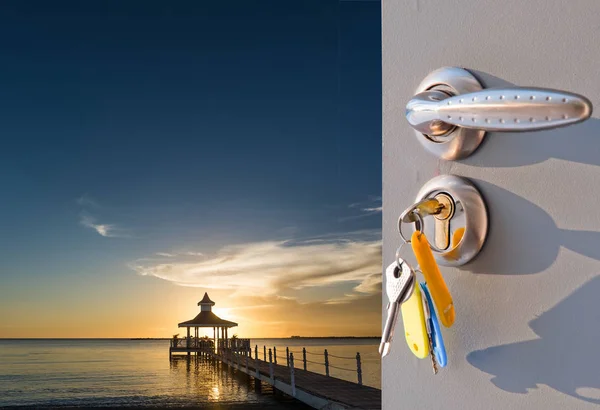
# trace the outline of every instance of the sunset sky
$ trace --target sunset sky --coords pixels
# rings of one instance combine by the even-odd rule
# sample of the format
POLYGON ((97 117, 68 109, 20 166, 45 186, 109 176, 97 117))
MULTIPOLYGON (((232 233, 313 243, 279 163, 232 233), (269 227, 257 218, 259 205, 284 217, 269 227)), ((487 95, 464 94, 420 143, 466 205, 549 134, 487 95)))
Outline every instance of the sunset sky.
POLYGON ((176 324, 194 317, 205 290, 216 303, 214 312, 241 325, 232 331, 242 337, 271 337, 345 335, 378 335, 381 331, 381 77, 380 3, 375 1, 211 1, 3 2, 0 6, 0 132, 2 143, 0 151, 0 337, 169 337, 179 331, 176 324))

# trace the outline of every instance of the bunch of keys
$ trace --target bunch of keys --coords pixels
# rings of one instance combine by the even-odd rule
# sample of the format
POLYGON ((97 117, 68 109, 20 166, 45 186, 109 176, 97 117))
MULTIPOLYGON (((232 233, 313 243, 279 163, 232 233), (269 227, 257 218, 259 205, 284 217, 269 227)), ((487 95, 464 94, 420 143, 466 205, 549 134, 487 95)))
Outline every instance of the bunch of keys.
POLYGON ((386 356, 389 352, 398 315, 401 311, 406 341, 411 351, 419 358, 431 357, 433 373, 437 374, 438 366, 445 367, 447 363, 447 358, 440 327, 435 311, 436 306, 443 325, 449 327, 453 324, 455 317, 453 302, 447 287, 436 263, 424 233, 417 229, 409 241, 404 242, 411 244, 426 283, 418 284, 415 271, 399 254, 403 244, 398 249, 395 262, 388 266, 385 273, 386 277, 386 293, 389 300, 388 307, 388 313, 379 350, 382 357, 386 356))

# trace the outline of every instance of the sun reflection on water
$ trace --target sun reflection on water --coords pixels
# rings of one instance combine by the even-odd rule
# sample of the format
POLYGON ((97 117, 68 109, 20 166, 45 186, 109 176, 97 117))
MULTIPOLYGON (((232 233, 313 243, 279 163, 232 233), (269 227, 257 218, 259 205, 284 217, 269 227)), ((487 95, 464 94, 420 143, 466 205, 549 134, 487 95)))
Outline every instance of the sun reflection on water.
POLYGON ((220 394, 218 386, 213 386, 211 390, 211 394, 209 394, 208 401, 213 402, 218 402, 220 399, 220 394))

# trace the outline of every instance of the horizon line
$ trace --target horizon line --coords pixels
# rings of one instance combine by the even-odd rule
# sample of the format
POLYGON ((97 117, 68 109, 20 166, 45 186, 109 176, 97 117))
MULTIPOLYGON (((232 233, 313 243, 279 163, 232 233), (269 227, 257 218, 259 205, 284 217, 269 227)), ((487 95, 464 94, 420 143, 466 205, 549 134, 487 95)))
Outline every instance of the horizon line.
MULTIPOLYGON (((169 340, 173 337, 0 337, 0 340, 169 340)), ((346 338, 351 339, 362 339, 381 338, 381 336, 297 336, 291 337, 244 337, 240 339, 328 339, 326 338, 335 339, 342 339, 346 338)), ((185 338, 186 336, 181 337, 185 338)))

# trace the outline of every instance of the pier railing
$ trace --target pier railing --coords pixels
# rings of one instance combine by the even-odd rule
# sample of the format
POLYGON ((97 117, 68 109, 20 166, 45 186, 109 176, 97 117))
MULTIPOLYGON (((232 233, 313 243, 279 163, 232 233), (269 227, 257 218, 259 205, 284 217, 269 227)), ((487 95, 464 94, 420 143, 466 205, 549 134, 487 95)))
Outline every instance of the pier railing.
POLYGON ((307 363, 324 366, 325 376, 330 376, 330 368, 350 372, 356 372, 358 385, 362 385, 362 369, 360 352, 357 352, 355 356, 344 356, 334 355, 328 352, 328 348, 321 352, 309 351, 304 347, 300 350, 292 350, 286 347, 286 364, 289 368, 292 364, 290 358, 295 354, 296 354, 298 366, 302 362, 303 370, 307 370, 307 363), (345 361, 341 364, 337 363, 341 360, 345 361), (335 361, 336 365, 332 364, 332 359, 335 361), (311 359, 307 359, 307 355, 310 355, 311 359), (352 365, 347 361, 353 361, 352 365))
POLYGON ((251 345, 250 339, 234 338, 228 339, 218 339, 218 350, 222 350, 225 349, 230 350, 234 352, 247 352, 251 350, 251 345))
MULTIPOLYGON (((308 351, 304 346, 301 350, 292 350, 288 347, 285 348, 285 363, 286 367, 291 368, 291 373, 293 376, 294 360, 296 356, 296 369, 301 365, 303 370, 307 372, 307 364, 310 363, 316 365, 323 366, 325 375, 330 377, 330 369, 334 369, 343 371, 356 373, 357 381, 359 385, 363 385, 362 374, 361 352, 357 352, 355 356, 342 356, 330 354, 326 348, 323 352, 308 351), (306 358, 308 354, 311 359, 306 358), (333 359, 335 364, 331 364, 333 359)), ((258 345, 255 345, 254 352, 254 360, 261 359, 265 362, 276 365, 278 364, 277 350, 275 346, 272 348, 263 347, 262 351, 259 353, 258 345)), ((240 351, 238 352, 243 353, 247 352, 249 359, 253 358, 252 349, 240 351)))
POLYGON ((213 340, 209 339, 201 338, 189 337, 191 338, 183 338, 171 339, 170 344, 170 348, 186 348, 199 349, 214 350, 214 344, 213 340))
POLYGON ((354 356, 344 356, 332 355, 325 349, 322 355, 320 352, 308 351, 304 348, 295 352, 286 347, 285 365, 281 358, 277 364, 277 347, 268 348, 264 345, 261 352, 256 344, 253 350, 235 352, 230 349, 221 349, 217 354, 211 353, 212 357, 216 357, 232 369, 236 369, 258 380, 264 381, 275 388, 288 394, 315 408, 340 408, 332 404, 344 403, 345 408, 381 408, 381 391, 372 387, 364 386, 362 382, 361 357, 359 352, 354 356), (349 380, 330 376, 329 368, 356 372, 358 383, 354 384, 349 380), (330 363, 333 358, 336 364, 339 360, 349 360, 356 361, 356 369, 337 366, 330 363), (325 366, 325 374, 312 370, 307 370, 307 362, 325 366), (312 360, 306 358, 306 354, 320 357, 312 360), (295 361, 295 357, 303 358, 295 361))
MULTIPOLYGON (((292 360, 293 356, 296 360, 296 368, 301 368, 306 372, 309 363, 313 365, 323 366, 324 375, 330 377, 330 370, 334 369, 342 371, 356 373, 357 383, 363 385, 362 374, 361 352, 357 352, 355 356, 342 356, 329 353, 327 348, 322 351, 310 351, 303 347, 300 351, 299 347, 294 347, 299 350, 293 350, 288 347, 285 348, 285 360, 282 351, 278 357, 277 347, 268 348, 265 344, 260 351, 257 344, 252 352, 250 339, 231 338, 233 339, 218 339, 217 351, 222 357, 230 354, 246 356, 250 359, 261 360, 264 362, 276 365, 285 363, 287 368, 293 367, 292 360)), ((198 349, 207 352, 214 352, 214 343, 212 339, 189 337, 191 338, 171 339, 171 348, 182 349, 198 349)))

